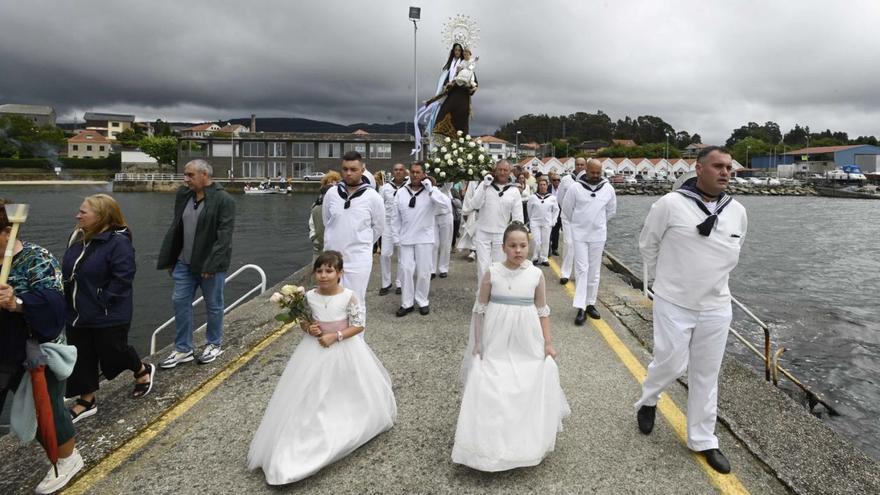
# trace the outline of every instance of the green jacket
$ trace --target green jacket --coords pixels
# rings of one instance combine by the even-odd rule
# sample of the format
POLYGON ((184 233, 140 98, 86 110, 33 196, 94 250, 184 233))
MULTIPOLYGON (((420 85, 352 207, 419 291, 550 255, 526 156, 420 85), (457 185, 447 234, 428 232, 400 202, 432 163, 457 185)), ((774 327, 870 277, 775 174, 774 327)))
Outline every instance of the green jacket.
MULTIPOLYGON (((230 266, 235 214, 235 201, 216 181, 205 189, 204 208, 198 219, 194 241, 190 269, 193 274, 226 272, 230 266)), ((183 244, 183 234, 182 215, 185 207, 191 204, 194 193, 187 186, 182 186, 176 193, 173 221, 164 238, 157 260, 157 269, 171 269, 177 263, 183 244)))

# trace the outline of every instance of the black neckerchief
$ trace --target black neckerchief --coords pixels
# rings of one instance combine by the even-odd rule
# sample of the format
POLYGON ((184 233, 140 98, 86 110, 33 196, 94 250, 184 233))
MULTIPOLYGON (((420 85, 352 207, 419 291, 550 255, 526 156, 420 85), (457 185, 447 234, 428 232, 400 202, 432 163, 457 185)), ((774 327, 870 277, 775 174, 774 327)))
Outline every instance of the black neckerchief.
POLYGON ((515 186, 512 184, 508 184, 503 187, 504 188, 499 188, 494 182, 490 185, 497 191, 498 191, 498 197, 502 197, 506 191, 515 186))
POLYGON ((362 195, 370 188, 368 183, 364 184, 361 184, 357 190, 349 196, 346 185, 341 181, 337 187, 338 194, 345 201, 344 205, 344 209, 348 209, 351 205, 351 201, 358 197, 362 195))
POLYGON ((409 185, 407 185, 403 188, 410 194, 411 197, 408 205, 410 208, 414 208, 416 204, 416 197, 426 189, 423 187, 417 192, 414 193, 409 185))
POLYGON ((586 190, 590 191, 592 197, 596 197, 596 193, 601 189, 607 184, 607 180, 603 179, 594 187, 581 178, 576 181, 583 186, 586 190))
POLYGON ((537 193, 534 195, 540 199, 542 204, 543 204, 546 199, 551 196, 552 196, 552 194, 548 192, 547 194, 542 195, 539 193, 537 193))
POLYGON ((693 200, 704 214, 708 215, 706 220, 696 226, 700 235, 705 236, 709 236, 717 220, 718 216, 733 199, 729 194, 721 192, 716 198, 702 191, 696 186, 697 178, 691 178, 686 181, 677 192, 693 200), (709 197, 717 201, 714 212, 710 212, 703 200, 703 197, 709 197))

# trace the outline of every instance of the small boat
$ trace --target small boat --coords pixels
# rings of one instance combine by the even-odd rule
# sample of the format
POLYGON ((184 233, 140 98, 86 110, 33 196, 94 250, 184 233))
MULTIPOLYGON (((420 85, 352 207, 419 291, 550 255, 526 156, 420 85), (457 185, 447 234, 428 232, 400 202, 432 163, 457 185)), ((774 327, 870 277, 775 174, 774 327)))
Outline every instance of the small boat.
POLYGON ((268 183, 264 182, 257 186, 245 185, 244 189, 244 193, 250 195, 277 194, 288 194, 288 188, 281 188, 277 186, 273 186, 268 183))

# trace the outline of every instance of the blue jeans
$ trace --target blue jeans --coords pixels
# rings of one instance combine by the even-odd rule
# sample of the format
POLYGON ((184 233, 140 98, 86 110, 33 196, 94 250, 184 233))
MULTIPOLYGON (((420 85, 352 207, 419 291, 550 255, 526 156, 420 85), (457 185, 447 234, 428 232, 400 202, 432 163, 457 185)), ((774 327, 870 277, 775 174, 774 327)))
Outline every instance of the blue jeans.
POLYGON ((219 272, 208 278, 203 278, 199 275, 192 273, 188 264, 178 261, 171 274, 174 281, 174 289, 172 299, 174 303, 176 332, 175 347, 178 352, 192 352, 193 316, 192 303, 195 298, 196 289, 201 287, 206 306, 207 316, 207 343, 220 346, 223 334, 224 292, 225 272, 219 272))

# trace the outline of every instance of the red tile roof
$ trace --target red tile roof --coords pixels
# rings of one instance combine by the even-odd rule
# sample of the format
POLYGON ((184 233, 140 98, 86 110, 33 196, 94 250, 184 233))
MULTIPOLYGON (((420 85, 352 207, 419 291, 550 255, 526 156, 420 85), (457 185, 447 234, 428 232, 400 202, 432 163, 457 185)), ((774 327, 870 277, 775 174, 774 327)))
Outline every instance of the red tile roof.
POLYGON ((113 142, 99 133, 93 130, 85 130, 78 133, 78 134, 68 139, 68 143, 95 143, 108 144, 113 142))
POLYGON ((355 131, 351 134, 358 135, 366 135, 370 134, 362 129, 359 129, 355 131))
POLYGON ((205 124, 201 124, 188 128, 182 130, 185 131, 191 131, 196 132, 209 130, 212 126, 217 125, 214 123, 203 123, 205 124))
POLYGON ((788 155, 815 154, 831 153, 861 146, 865 145, 842 145, 840 146, 811 147, 809 147, 790 151, 783 154, 788 155))
POLYGON ((612 139, 613 146, 614 145, 618 145, 628 147, 635 147, 636 145, 637 144, 633 141, 635 140, 627 139, 612 139))
MULTIPOLYGON (((482 136, 479 138, 482 142, 487 143, 494 143, 511 144, 511 143, 505 140, 492 136, 486 135, 488 136, 482 136)), ((522 145, 520 146, 524 146, 526 145, 522 145)))

